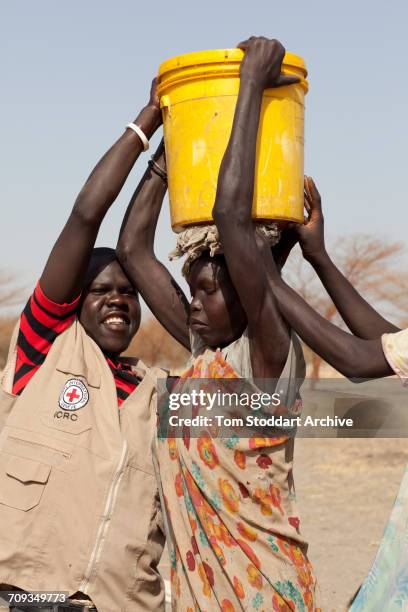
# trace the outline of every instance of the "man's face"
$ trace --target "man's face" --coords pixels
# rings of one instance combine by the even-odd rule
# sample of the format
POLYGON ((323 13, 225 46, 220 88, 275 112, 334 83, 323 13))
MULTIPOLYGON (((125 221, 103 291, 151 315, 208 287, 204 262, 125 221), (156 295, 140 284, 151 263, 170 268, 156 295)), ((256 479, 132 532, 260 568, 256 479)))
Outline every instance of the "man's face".
POLYGON ((79 319, 89 336, 96 342, 103 352, 114 355, 119 355, 127 348, 140 325, 141 311, 137 293, 117 261, 111 261, 100 271, 84 292, 79 319))
POLYGON ((221 258, 214 259, 203 255, 193 263, 188 280, 192 297, 190 305, 190 326, 192 330, 196 331, 206 344, 211 347, 224 347, 241 336, 247 324, 247 318, 231 280, 225 264, 221 258))

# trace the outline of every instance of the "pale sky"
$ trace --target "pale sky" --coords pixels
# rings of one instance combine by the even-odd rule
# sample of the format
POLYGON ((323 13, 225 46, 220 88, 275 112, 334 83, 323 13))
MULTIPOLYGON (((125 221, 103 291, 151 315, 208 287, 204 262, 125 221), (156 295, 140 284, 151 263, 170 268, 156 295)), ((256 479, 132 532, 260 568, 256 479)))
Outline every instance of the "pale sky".
MULTIPOLYGON (((303 56, 309 70, 310 91, 306 99, 305 172, 314 176, 323 198, 328 236, 333 238, 346 233, 366 232, 405 242, 407 228, 406 161, 408 90, 406 73, 408 5, 404 0, 385 2, 362 0, 335 2, 318 0, 282 2, 266 1, 220 3, 210 0, 203 3, 186 2, 84 1, 72 0, 68 2, 15 0, 1 5, 0 17, 1 77, 0 162, 3 173, 0 188, 2 236, 0 246, 2 269, 19 274, 20 280, 30 285, 34 283, 82 185, 95 163, 147 101, 151 80, 162 61, 174 55, 205 49, 231 47, 251 34, 279 38, 289 51, 303 56)), ((104 223, 98 243, 114 247, 120 223, 128 200, 149 158, 142 154, 123 191, 104 223)), ((174 244, 166 206, 159 225, 157 253, 164 260, 174 244)), ((170 264, 172 270, 179 279, 178 264, 170 264)))

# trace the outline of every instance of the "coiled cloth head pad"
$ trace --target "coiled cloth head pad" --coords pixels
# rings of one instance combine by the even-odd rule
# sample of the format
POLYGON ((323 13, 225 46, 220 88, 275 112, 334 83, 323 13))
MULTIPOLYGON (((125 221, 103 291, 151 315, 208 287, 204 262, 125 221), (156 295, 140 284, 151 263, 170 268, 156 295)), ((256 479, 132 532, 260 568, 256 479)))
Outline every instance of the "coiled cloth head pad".
MULTIPOLYGON (((184 230, 177 235, 176 247, 169 255, 170 260, 186 256, 182 269, 182 273, 185 278, 188 278, 192 263, 204 253, 208 252, 211 257, 218 255, 222 255, 223 251, 217 228, 214 224, 208 225, 192 226, 184 230)), ((276 223, 273 222, 269 223, 255 222, 255 232, 270 244, 271 248, 279 242, 281 231, 276 223)))

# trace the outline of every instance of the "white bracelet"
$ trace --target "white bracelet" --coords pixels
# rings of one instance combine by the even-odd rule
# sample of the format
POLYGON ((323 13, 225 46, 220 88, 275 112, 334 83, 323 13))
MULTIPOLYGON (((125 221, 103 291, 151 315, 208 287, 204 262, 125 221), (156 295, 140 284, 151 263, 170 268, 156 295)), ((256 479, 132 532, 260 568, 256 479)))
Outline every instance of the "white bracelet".
POLYGON ((149 142, 146 136, 140 127, 138 126, 134 123, 130 123, 125 127, 134 131, 139 137, 143 145, 144 151, 147 151, 149 148, 149 142))

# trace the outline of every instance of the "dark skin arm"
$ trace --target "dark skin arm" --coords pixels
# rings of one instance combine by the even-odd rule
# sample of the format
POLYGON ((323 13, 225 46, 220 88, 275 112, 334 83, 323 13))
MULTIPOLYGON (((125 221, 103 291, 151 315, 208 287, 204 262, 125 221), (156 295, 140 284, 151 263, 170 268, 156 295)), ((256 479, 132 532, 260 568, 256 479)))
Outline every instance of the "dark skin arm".
POLYGON ((280 375, 287 356, 289 344, 289 333, 276 307, 274 296, 268 282, 267 265, 257 241, 251 214, 254 188, 257 134, 263 93, 266 88, 295 83, 299 79, 281 74, 281 68, 285 50, 278 41, 261 38, 252 38, 239 45, 245 52, 240 71, 240 86, 230 139, 220 167, 213 217, 218 229, 229 273, 247 316, 251 350, 252 369, 255 377, 266 378, 275 378, 280 375))
MULTIPOLYGON (((130 171, 143 149, 142 143, 138 135, 128 128, 123 134, 101 159, 92 172, 78 196, 68 220, 51 252, 40 280, 41 287, 48 298, 58 303, 70 302, 77 297, 82 289, 84 278, 101 223, 110 207, 118 195, 130 171)), ((151 99, 134 121, 149 139, 161 122, 161 112, 154 103, 155 82, 152 87, 151 99)))
MULTIPOLYGON (((164 180, 152 170, 148 168, 134 194, 128 207, 122 226, 116 251, 118 258, 132 283, 137 287, 150 309, 168 332, 186 348, 190 351, 190 345, 188 327, 188 303, 181 289, 177 284, 167 269, 156 257, 154 251, 154 241, 157 223, 167 186, 164 180)), ((154 155, 155 160, 161 168, 166 169, 163 141, 154 155)))
POLYGON ((305 225, 294 226, 293 235, 298 238, 304 258, 312 265, 330 296, 344 321, 352 333, 364 339, 377 339, 384 333, 393 333, 399 331, 397 327, 385 319, 373 308, 367 302, 356 290, 335 265, 326 250, 324 236, 324 221, 320 195, 311 177, 305 177, 305 205, 308 215, 305 225))
POLYGON ((358 378, 364 379, 388 376, 394 373, 387 362, 383 352, 380 338, 374 339, 363 339, 352 335, 343 331, 320 316, 294 291, 281 279, 279 272, 273 261, 272 253, 269 249, 263 256, 269 259, 268 274, 275 297, 282 315, 301 337, 307 345, 337 370, 349 379, 358 378))

